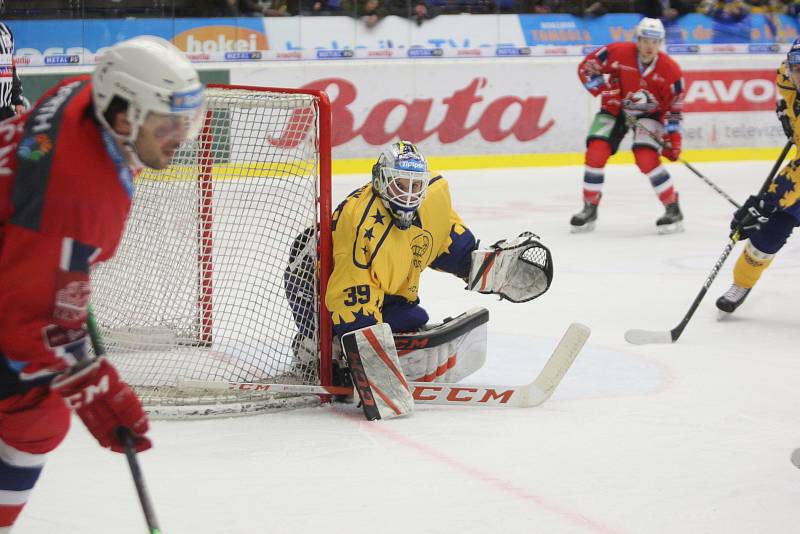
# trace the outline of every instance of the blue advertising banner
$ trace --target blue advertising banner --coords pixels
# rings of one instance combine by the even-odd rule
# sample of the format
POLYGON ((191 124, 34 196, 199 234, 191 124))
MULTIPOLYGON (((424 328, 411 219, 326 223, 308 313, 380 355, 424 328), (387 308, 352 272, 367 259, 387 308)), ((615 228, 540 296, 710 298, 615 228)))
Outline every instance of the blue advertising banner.
POLYGON ((243 17, 239 18, 188 19, 107 19, 23 21, 12 20, 7 23, 14 33, 16 44, 16 54, 23 56, 40 56, 65 55, 94 56, 98 51, 117 42, 140 35, 155 35, 171 41, 188 53, 241 52, 269 49, 262 18, 243 17))
MULTIPOLYGON (((443 15, 419 25, 403 17, 387 16, 375 29, 366 31, 363 21, 349 17, 201 18, 48 20, 8 21, 16 37, 16 64, 23 66, 93 64, 107 46, 138 35, 156 35, 171 41, 193 61, 247 61, 405 57, 446 57, 583 55, 592 48, 606 43, 633 40, 635 28, 642 16, 637 14, 613 14, 595 18, 580 18, 564 14, 532 15, 443 15)), ((781 48, 775 42, 790 43, 798 34, 797 20, 787 16, 749 15, 740 20, 717 20, 701 14, 689 14, 667 25, 667 52, 681 54, 718 53, 775 53, 781 48)))
MULTIPOLYGON (((752 14, 739 21, 725 20, 716 20, 703 14, 688 14, 672 22, 666 22, 667 43, 672 44, 756 43, 774 43, 779 35, 784 42, 790 42, 798 36, 798 21, 786 15, 771 17, 761 14, 752 14)), ((569 15, 553 14, 543 15, 519 15, 520 21, 527 45, 573 45, 596 44, 633 40, 635 27, 641 18, 640 14, 610 14, 595 18, 580 18, 569 15)))

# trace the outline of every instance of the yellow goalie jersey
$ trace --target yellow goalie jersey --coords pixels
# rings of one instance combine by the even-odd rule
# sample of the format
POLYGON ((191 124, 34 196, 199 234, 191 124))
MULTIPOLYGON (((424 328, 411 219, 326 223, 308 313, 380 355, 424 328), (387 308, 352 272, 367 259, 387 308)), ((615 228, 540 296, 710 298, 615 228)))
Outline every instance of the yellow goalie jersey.
POLYGON ((383 321, 382 309, 387 298, 394 299, 400 298, 409 303, 418 302, 420 274, 427 266, 465 278, 469 272, 471 251, 475 249, 475 239, 452 207, 448 183, 440 176, 435 176, 430 182, 425 199, 419 207, 412 225, 403 231, 393 224, 391 215, 369 184, 353 192, 333 213, 333 272, 327 287, 326 303, 332 317, 335 333, 339 335, 383 321))

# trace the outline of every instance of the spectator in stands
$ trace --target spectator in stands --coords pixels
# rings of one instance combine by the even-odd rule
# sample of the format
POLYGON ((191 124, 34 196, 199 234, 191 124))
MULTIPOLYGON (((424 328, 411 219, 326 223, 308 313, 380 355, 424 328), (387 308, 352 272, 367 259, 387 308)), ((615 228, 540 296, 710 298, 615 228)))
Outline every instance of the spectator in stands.
MULTIPOLYGON (((437 7, 426 0, 384 0, 387 13, 393 15, 406 18, 414 22, 419 26, 426 20, 430 19, 439 14, 437 7)), ((473 0, 466 0, 469 2, 475 1, 473 0)))
POLYGON ((351 14, 353 8, 351 2, 348 0, 309 0, 304 6, 302 13, 305 15, 330 15, 351 14))
POLYGON ((699 7, 699 11, 714 19, 714 20, 722 23, 733 24, 740 22, 750 14, 750 9, 743 0, 704 0, 699 7))
POLYGON ((258 3, 253 0, 218 0, 216 9, 214 15, 231 17, 242 16, 285 16, 290 15, 287 5, 279 0, 270 0, 267 2, 258 3))
POLYGON ((360 4, 358 12, 359 17, 362 19, 368 28, 372 28, 376 26, 381 19, 387 15, 387 10, 380 0, 363 0, 360 4))
POLYGON ((648 18, 660 18, 665 25, 675 21, 680 16, 693 12, 694 8, 690 3, 684 0, 636 0, 634 6, 637 12, 648 18))
MULTIPOLYGON (((566 13, 578 16, 583 15, 577 2, 569 0, 531 0, 529 3, 523 0, 514 3, 514 7, 518 7, 518 9, 511 8, 507 12, 530 12, 538 14, 559 13, 566 13)), ((506 12, 503 0, 498 0, 498 4, 501 12, 506 12)))
POLYGON ((751 9, 741 0, 704 0, 698 10, 713 19, 712 30, 712 43, 741 43, 750 41, 750 22, 748 18, 751 9))

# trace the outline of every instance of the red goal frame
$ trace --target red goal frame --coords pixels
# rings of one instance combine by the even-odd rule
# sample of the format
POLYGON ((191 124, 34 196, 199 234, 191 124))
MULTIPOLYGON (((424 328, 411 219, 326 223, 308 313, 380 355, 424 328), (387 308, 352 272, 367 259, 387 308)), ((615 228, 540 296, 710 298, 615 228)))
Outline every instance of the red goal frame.
MULTIPOLYGON (((332 153, 331 134, 332 122, 330 100, 324 91, 303 89, 224 84, 207 84, 208 88, 236 89, 252 91, 310 95, 316 98, 318 110, 317 131, 317 145, 319 149, 318 188, 317 206, 319 239, 318 244, 319 293, 318 297, 320 358, 319 373, 320 385, 327 386, 332 385, 332 322, 325 303, 327 283, 332 271, 332 203, 331 194, 332 153)), ((213 316, 212 291, 213 261, 213 234, 212 230, 213 212, 212 196, 213 188, 212 178, 213 162, 212 148, 213 140, 211 129, 212 113, 207 111, 200 139, 198 174, 198 260, 200 267, 198 271, 199 304, 198 315, 200 343, 211 344, 213 316)))

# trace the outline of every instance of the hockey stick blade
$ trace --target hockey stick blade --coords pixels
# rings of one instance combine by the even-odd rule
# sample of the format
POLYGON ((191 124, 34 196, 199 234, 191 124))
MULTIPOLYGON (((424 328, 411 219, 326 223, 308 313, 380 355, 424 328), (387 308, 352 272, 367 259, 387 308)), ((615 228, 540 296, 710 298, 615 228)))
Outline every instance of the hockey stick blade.
POLYGON ((638 345, 651 344, 669 344, 675 342, 670 331, 657 331, 636 329, 632 329, 625 332, 624 336, 626 341, 632 344, 638 345))
POLYGON ((427 404, 510 407, 530 407, 542 405, 553 393, 569 369, 590 335, 590 329, 584 325, 573 322, 567 330, 545 365, 533 382, 522 386, 490 385, 467 385, 448 383, 437 383, 411 382, 412 392, 416 403, 427 404))
MULTIPOLYGON (((541 405, 551 396, 569 369, 590 335, 590 329, 585 325, 574 323, 569 327, 535 380, 529 384, 521 386, 495 385, 467 385, 455 383, 423 382, 408 382, 416 404, 512 407, 529 407, 541 405)), ((329 386, 305 385, 270 384, 250 382, 228 382, 179 379, 177 385, 178 389, 201 390, 224 390, 257 393, 266 396, 283 393, 348 395, 354 393, 351 388, 329 386)))

